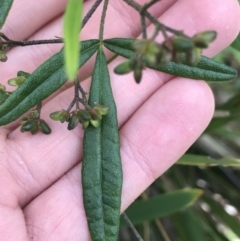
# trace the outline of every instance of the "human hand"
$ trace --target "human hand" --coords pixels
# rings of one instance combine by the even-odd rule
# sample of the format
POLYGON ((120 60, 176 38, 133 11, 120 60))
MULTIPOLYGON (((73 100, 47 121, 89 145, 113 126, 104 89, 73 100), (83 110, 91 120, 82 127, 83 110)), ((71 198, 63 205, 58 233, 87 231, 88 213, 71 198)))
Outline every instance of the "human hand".
MULTIPOLYGON (((56 123, 50 120, 49 113, 61 109, 66 109, 70 102, 73 95, 73 89, 68 84, 45 102, 42 112, 42 118, 48 122, 52 129, 52 133, 49 137, 41 134, 33 135, 20 132, 19 122, 15 122, 0 129, 0 236, 2 241, 41 240, 53 241, 66 240, 90 240, 82 199, 81 180, 82 137, 83 133, 81 126, 72 131, 68 131, 65 124, 56 123)), ((181 78, 154 71, 149 69, 144 71, 143 78, 140 85, 135 84, 132 75, 118 76, 113 73, 114 67, 123 60, 117 57, 109 66, 113 91, 118 109, 123 175, 122 211, 136 199, 152 182, 172 165, 188 148, 198 137, 206 127, 212 117, 214 109, 214 100, 211 90, 205 82, 181 78)), ((235 38, 239 31, 238 23, 240 18, 239 6, 236 0, 223 1, 219 4, 216 0, 209 1, 175 0, 158 2, 151 10, 152 14, 165 24, 177 29, 184 29, 186 34, 190 36, 202 30, 216 30, 218 34, 217 38, 203 54, 213 56, 229 44, 235 38)), ((14 4, 6 23, 2 30, 8 37, 15 40, 32 39, 50 39, 56 36, 62 36, 62 14, 66 5, 66 0, 39 1, 15 0, 14 4)), ((17 47, 8 52, 8 63, 0 63, 1 83, 6 84, 7 80, 15 76, 18 70, 32 72, 42 63, 61 48, 61 45, 43 45, 45 46, 17 47)), ((137 37, 141 32, 138 13, 121 1, 110 1, 106 19, 105 38, 116 37, 137 37)), ((99 21, 101 6, 83 30, 81 36, 82 40, 98 37, 99 21)), ((90 76, 94 61, 92 60, 82 68, 80 76, 84 89, 88 89, 90 84, 90 76)), ((95 1, 89 0, 84 3, 86 13, 95 1)), ((138 1, 142 4, 148 1, 138 1)), ((149 32, 154 27, 149 26, 149 32)))

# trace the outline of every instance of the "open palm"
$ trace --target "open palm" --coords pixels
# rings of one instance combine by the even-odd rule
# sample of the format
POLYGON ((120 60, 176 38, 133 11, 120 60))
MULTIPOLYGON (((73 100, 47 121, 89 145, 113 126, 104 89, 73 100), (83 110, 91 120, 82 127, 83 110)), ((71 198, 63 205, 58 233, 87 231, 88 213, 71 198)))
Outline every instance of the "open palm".
MULTIPOLYGON (((28 133, 21 134, 18 121, 0 129, 0 237, 1 241, 41 240, 45 241, 78 240, 90 240, 82 199, 81 180, 82 139, 83 133, 80 125, 72 131, 68 131, 66 125, 50 121, 49 113, 58 110, 67 108, 73 96, 73 87, 66 85, 45 102, 42 112, 42 118, 48 122, 52 129, 52 133, 49 137, 42 134, 32 135, 28 133)), ((145 70, 141 85, 134 84, 133 75, 119 76, 115 75, 112 70, 123 59, 117 58, 109 66, 113 92, 117 103, 121 146, 121 150, 124 180, 122 198, 122 211, 145 189, 177 160, 199 136, 206 127, 212 116, 214 108, 214 99, 210 89, 204 81, 198 81, 172 76, 152 70, 145 70)), ((217 39, 204 54, 208 56, 213 56, 229 44, 235 38, 239 31, 240 13, 237 0, 220 1, 166 0, 158 3, 150 10, 154 16, 167 25, 177 29, 184 29, 186 34, 191 36, 197 32, 204 30, 215 30, 219 33, 217 39)), ((62 36, 62 19, 67 0, 38 1, 16 0, 5 25, 2 30, 8 37, 15 40, 32 39, 50 39, 56 36, 62 36)), ((7 80, 15 76, 18 70, 32 72, 42 63, 60 49, 62 45, 43 45, 45 46, 17 47, 8 52, 8 63, 0 63, 1 83, 6 84, 7 80)), ((110 1, 106 22, 105 37, 137 37, 141 31, 138 13, 120 0, 110 1)), ((99 20, 102 11, 100 7, 83 30, 81 36, 82 40, 98 38, 99 20)), ((91 72, 93 68, 94 58, 80 70, 80 78, 85 89, 89 89, 91 72)), ((95 1, 89 0, 84 2, 84 13, 88 11, 95 1)), ((150 32, 154 29, 149 23, 148 28, 150 32)), ((137 1, 142 4, 149 1, 143 0, 137 1)), ((112 55, 107 52, 107 56, 112 55)))

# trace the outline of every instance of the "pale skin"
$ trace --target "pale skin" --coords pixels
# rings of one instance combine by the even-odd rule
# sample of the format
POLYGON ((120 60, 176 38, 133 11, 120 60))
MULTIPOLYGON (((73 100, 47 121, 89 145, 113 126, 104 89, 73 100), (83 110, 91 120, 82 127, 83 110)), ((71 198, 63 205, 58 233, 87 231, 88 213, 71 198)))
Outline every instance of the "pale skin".
MULTIPOLYGON (((21 134, 18 121, 0 129, 0 236, 2 241, 49 240, 47 241, 78 240, 85 241, 90 240, 82 199, 81 178, 82 141, 83 133, 80 124, 74 131, 68 131, 66 125, 50 120, 49 113, 57 110, 66 109, 71 101, 73 89, 68 84, 45 102, 42 112, 42 118, 48 122, 52 129, 52 133, 49 137, 42 134, 32 135, 28 133, 21 134)), ((158 177, 168 169, 188 148, 199 136, 207 126, 212 117, 214 109, 214 100, 211 90, 205 82, 181 78, 150 70, 145 70, 141 85, 135 84, 132 75, 118 76, 113 73, 113 68, 123 60, 118 58, 109 65, 112 85, 118 111, 119 126, 121 142, 121 151, 124 177, 121 210, 123 211, 158 177)), ((180 30, 184 29, 186 34, 191 36, 197 32, 204 30, 216 30, 218 34, 217 40, 203 53, 207 56, 212 57, 232 42, 239 32, 240 13, 238 4, 236 0, 220 1, 164 0, 150 10, 154 16, 167 25, 180 30)), ((16 0, 5 25, 2 30, 8 37, 16 40, 31 39, 50 39, 56 36, 62 36, 62 16, 67 0, 40 1, 16 0)), ((32 72, 43 62, 59 50, 63 46, 57 45, 44 45, 46 46, 20 47, 12 49, 8 55, 8 62, 0 64, 1 83, 6 84, 7 80, 15 76, 18 70, 32 72)), ((110 1, 106 22, 105 37, 137 37, 140 33, 139 17, 136 12, 121 1, 110 1)), ((99 19, 102 4, 96 13, 83 30, 81 36, 83 40, 98 37, 99 19)), ((80 78, 83 82, 83 87, 88 90, 90 82, 90 76, 94 63, 92 59, 81 71, 80 78)), ((90 0, 84 2, 84 13, 90 9, 94 1, 90 0)), ((137 0, 142 4, 148 1, 137 0)), ((152 25, 147 29, 151 33, 152 25)))

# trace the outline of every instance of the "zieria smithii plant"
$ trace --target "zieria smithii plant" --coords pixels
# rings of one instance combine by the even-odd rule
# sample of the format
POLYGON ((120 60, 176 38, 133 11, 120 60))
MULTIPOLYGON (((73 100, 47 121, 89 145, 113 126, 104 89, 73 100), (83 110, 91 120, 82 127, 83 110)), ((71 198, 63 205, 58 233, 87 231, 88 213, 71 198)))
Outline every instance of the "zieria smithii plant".
MULTIPOLYGON (((67 129, 71 131, 80 125, 84 129, 82 173, 83 201, 92 241, 117 241, 119 231, 122 184, 123 180, 120 150, 120 141, 118 129, 117 109, 112 91, 108 64, 118 56, 123 56, 126 60, 114 67, 114 72, 119 75, 132 74, 137 85, 144 82, 144 70, 149 68, 169 74, 183 77, 208 81, 225 81, 233 79, 236 74, 235 70, 201 55, 203 49, 207 48, 217 38, 217 33, 213 30, 208 30, 196 33, 192 36, 188 36, 182 31, 174 29, 162 23, 149 12, 149 8, 161 0, 151 0, 142 6, 133 0, 123 0, 127 5, 139 13, 142 37, 137 39, 127 38, 113 38, 109 39, 104 37, 105 21, 109 0, 96 0, 86 15, 82 18, 82 9, 83 1, 77 0, 69 0, 64 17, 64 36, 46 40, 15 41, 11 39, 2 32, 0 34, 0 61, 7 65, 8 51, 19 46, 23 47, 32 45, 53 44, 64 44, 64 48, 47 60, 31 73, 19 70, 13 78, 9 79, 8 84, 15 87, 15 91, 9 91, 4 85, 0 84, 0 125, 6 125, 20 118, 21 125, 20 130, 25 136, 27 131, 33 134, 51 134, 51 122, 47 123, 41 116, 41 111, 44 100, 58 90, 69 80, 74 86, 74 91, 71 103, 63 109, 57 109, 49 115, 52 120, 67 124, 67 129), (79 42, 79 34, 102 2, 102 13, 99 28, 99 39, 91 39, 79 42), (91 85, 89 93, 83 88, 79 79, 81 75, 81 68, 93 55, 95 59, 95 63, 91 78, 91 85), (151 35, 147 30, 148 21, 155 27, 151 35), (110 59, 106 58, 105 49, 109 50, 115 55, 110 59), (158 40, 161 35, 162 41, 158 40)), ((0 7, 1 11, 0 27, 3 25, 13 2, 9 0, 5 0, 0 7)), ((131 224, 130 225, 139 240, 143 240, 131 224)), ((124 218, 130 223, 125 213, 124 218)))

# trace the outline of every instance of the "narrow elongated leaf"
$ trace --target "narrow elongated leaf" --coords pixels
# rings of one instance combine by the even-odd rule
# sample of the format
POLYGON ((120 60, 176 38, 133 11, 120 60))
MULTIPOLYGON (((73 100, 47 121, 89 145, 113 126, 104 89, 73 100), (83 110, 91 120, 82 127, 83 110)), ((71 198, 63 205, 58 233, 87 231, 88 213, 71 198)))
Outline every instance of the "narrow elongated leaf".
POLYGON ((100 128, 95 128, 91 126, 87 128, 85 132, 83 145, 84 149, 84 153, 82 171, 82 179, 84 203, 86 213, 90 231, 93 241, 113 241, 117 240, 119 227, 120 208, 121 200, 122 174, 120 155, 120 149, 116 109, 111 89, 110 82, 106 59, 101 48, 98 53, 94 70, 89 100, 90 105, 93 106, 95 102, 102 105, 106 105, 110 107, 110 112, 102 118, 100 128))
POLYGON ((219 166, 217 165, 226 166, 240 166, 240 159, 228 157, 219 159, 214 159, 210 157, 201 155, 197 155, 185 154, 177 161, 177 164, 183 165, 196 166, 219 166))
MULTIPOLYGON (((67 80, 65 73, 64 66, 64 59, 63 52, 61 51, 45 62, 30 75, 24 82, 21 86, 16 89, 4 103, 0 107, 0 125, 5 125, 15 120, 37 104, 38 103, 45 99, 61 87, 67 80)), ((90 40, 82 42, 81 57, 78 67, 82 66, 96 51, 99 47, 99 40, 90 40)))
POLYGON ((1 0, 0 3, 0 29, 1 29, 7 17, 9 11, 12 5, 13 1, 14 0, 1 0))
MULTIPOLYGON (((156 196, 147 200, 140 200, 136 201, 126 210, 126 214, 134 225, 142 223, 145 221, 149 221, 157 218, 161 218, 171 214, 188 207, 195 203, 195 201, 202 195, 202 190, 198 189, 184 189, 156 196)), ((126 225, 125 221, 121 218, 121 227, 126 225)))
POLYGON ((177 213, 173 215, 173 219, 175 224, 175 226, 178 232, 178 237, 181 238, 181 241, 203 241, 207 240, 207 238, 202 226, 202 224, 200 218, 195 214, 193 210, 187 209, 189 210, 187 210, 183 212, 177 213))
POLYGON ((218 129, 223 127, 228 123, 233 120, 234 120, 234 117, 230 116, 226 116, 228 117, 214 117, 211 121, 207 128, 206 128, 204 132, 206 133, 210 133, 216 131, 218 129))
POLYGON ((210 197, 204 194, 203 199, 210 207, 213 214, 224 224, 231 229, 232 229, 233 232, 240 237, 240 228, 239 230, 240 223, 239 219, 237 217, 229 215, 224 209, 224 208, 219 202, 214 200, 210 197))
POLYGON ((237 50, 240 51, 240 33, 232 43, 231 46, 232 47, 237 50))
POLYGON ((69 0, 65 13, 64 18, 64 47, 65 61, 67 73, 68 77, 73 80, 75 78, 77 71, 78 67, 78 63, 79 53, 80 49, 79 34, 81 27, 82 11, 82 7, 83 3, 82 0, 69 0))
MULTIPOLYGON (((220 63, 206 57, 202 56, 198 65, 194 67, 183 64, 177 64, 171 61, 166 67, 162 67, 155 65, 150 64, 146 61, 146 66, 150 68, 158 70, 166 73, 183 77, 203 80, 210 81, 225 81, 233 79, 236 76, 237 72, 232 68, 220 63)), ((132 57, 134 53, 133 46, 134 39, 127 39, 116 38, 104 40, 104 44, 107 48, 113 52, 126 58, 132 57)))

